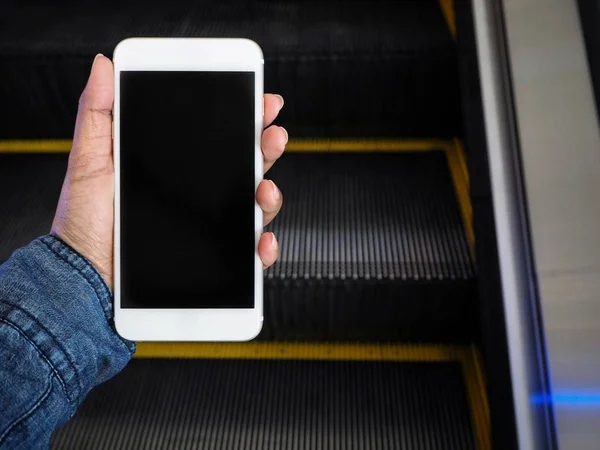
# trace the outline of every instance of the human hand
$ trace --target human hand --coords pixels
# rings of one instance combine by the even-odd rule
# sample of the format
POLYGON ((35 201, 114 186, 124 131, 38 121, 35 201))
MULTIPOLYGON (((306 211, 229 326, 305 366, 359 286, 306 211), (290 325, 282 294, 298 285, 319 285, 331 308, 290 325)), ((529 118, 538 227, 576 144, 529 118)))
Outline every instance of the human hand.
MULTIPOLYGON (((99 54, 94 61, 88 81, 80 99, 74 137, 66 174, 52 227, 51 234, 57 236, 90 261, 111 288, 113 277, 114 174, 112 143, 112 110, 114 98, 114 78, 112 61, 99 54)), ((283 127, 273 126, 263 131, 262 146, 265 173, 282 154, 288 139, 287 131, 283 127)), ((256 192, 257 202, 263 211, 265 226, 279 213, 283 199, 280 191, 272 181, 262 180, 256 192)), ((279 255, 279 246, 273 233, 264 233, 259 240, 258 251, 265 268, 273 264, 279 255)), ((283 105, 283 97, 267 93, 264 97, 264 127, 269 126, 274 121, 283 105)))

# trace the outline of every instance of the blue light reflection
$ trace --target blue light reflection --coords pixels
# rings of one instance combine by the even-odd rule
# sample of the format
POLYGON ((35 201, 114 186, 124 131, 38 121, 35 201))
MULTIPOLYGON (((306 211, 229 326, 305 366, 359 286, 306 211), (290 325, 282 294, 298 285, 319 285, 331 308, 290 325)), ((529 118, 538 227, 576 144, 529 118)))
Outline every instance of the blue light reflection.
POLYGON ((540 404, 551 403, 556 406, 561 407, 600 407, 600 390, 593 391, 589 390, 583 390, 579 391, 575 390, 557 390, 550 394, 537 394, 531 397, 531 402, 534 404, 540 404))

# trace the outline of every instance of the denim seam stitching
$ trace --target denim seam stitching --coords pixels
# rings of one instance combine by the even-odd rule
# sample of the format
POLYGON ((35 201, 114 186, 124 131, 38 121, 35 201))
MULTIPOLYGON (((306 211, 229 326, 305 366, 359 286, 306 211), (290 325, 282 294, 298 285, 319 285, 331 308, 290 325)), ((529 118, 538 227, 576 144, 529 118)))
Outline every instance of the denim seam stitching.
MULTIPOLYGON (((84 392, 83 386, 81 382, 77 368, 74 362, 71 358, 69 354, 60 342, 49 329, 45 327, 43 323, 30 313, 26 310, 15 304, 4 299, 4 303, 17 309, 29 317, 41 327, 47 334, 53 338, 55 344, 61 351, 71 366, 76 380, 77 387, 80 392, 84 392)), ((75 396, 76 403, 79 403, 79 395, 75 396)))
POLYGON ((67 390, 66 385, 55 366, 48 358, 45 354, 33 340, 15 323, 0 317, 0 322, 3 322, 16 331, 30 344, 32 345, 44 360, 50 367, 52 371, 55 375, 61 386, 70 404, 73 404, 67 390))
POLYGON ((28 411, 24 413, 15 420, 0 436, 0 446, 5 440, 11 431, 18 425, 22 423, 29 418, 32 414, 36 412, 42 403, 47 399, 50 394, 52 390, 52 373, 48 378, 48 386, 42 396, 38 400, 28 411))
MULTIPOLYGON (((81 269, 77 267, 63 255, 56 250, 51 247, 48 243, 43 240, 39 240, 45 246, 58 258, 66 263, 72 268, 79 273, 93 291, 105 318, 105 324, 109 327, 110 331, 114 333, 114 332, 110 327, 106 312, 104 310, 102 303, 101 297, 98 291, 91 281, 81 269)), ((128 346, 117 336, 117 340, 122 347, 131 355, 133 354, 133 350, 128 348, 128 346)), ((73 253, 77 257, 82 257, 74 253, 73 253)), ((91 263, 84 261, 88 265, 91 263)))

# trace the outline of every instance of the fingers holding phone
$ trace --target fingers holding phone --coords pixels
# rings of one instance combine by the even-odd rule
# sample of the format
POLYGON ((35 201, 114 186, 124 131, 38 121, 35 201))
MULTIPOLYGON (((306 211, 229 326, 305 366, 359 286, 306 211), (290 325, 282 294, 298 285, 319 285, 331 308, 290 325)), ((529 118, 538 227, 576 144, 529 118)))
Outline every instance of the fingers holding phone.
POLYGON ((257 335, 262 325, 263 266, 271 265, 279 255, 277 241, 272 233, 262 233, 263 225, 272 220, 281 207, 282 195, 272 181, 263 180, 263 175, 284 151, 288 133, 283 128, 272 126, 263 131, 276 117, 283 105, 283 99, 277 95, 263 95, 263 57, 259 47, 251 41, 239 39, 138 39, 124 40, 115 51, 114 154, 115 172, 115 322, 118 333, 129 339, 190 341, 207 340, 247 340, 257 335))

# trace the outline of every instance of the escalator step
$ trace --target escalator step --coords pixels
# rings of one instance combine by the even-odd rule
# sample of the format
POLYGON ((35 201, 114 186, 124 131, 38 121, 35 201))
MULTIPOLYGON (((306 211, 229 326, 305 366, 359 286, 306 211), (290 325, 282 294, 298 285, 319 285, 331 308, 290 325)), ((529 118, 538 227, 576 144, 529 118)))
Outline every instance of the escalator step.
POLYGON ((356 1, 332 0, 241 1, 237 0, 65 0, 49 2, 45 0, 1 0, 0 5, 0 104, 7 113, 0 122, 0 138, 68 138, 72 136, 78 98, 85 84, 93 57, 99 52, 111 57, 115 45, 124 38, 139 36, 172 37, 242 37, 254 39, 265 51, 265 92, 278 92, 287 99, 278 122, 286 126, 292 136, 429 136, 452 137, 460 134, 460 110, 455 47, 437 0, 356 1))
POLYGON ((0 263, 4 262, 16 249, 25 245, 35 238, 49 233, 56 208, 67 166, 68 154, 32 154, 0 153, 0 230, 0 263))
POLYGON ((73 419, 54 436, 52 448, 57 449, 135 449, 139 448, 170 449, 346 449, 474 449, 473 432, 464 380, 459 362, 436 362, 430 363, 265 360, 133 360, 120 375, 93 390, 73 419))
POLYGON ((268 175, 279 185, 285 196, 285 205, 270 230, 281 236, 282 252, 279 262, 267 271, 267 278, 327 278, 358 279, 449 280, 474 278, 474 268, 444 151, 411 153, 330 153, 288 154, 279 161, 268 175))
POLYGON ((265 299, 265 325, 260 338, 292 340, 399 340, 468 342, 472 336, 475 310, 475 270, 444 151, 409 153, 294 153, 285 155, 268 175, 282 188, 285 206, 270 228, 279 237, 281 248, 280 260, 266 272, 265 299))
MULTIPOLYGON (((269 228, 279 236, 282 251, 280 260, 265 273, 265 324, 259 340, 334 340, 446 342, 465 343, 472 341, 476 320, 476 298, 475 271, 447 163, 442 150, 414 153, 288 153, 278 162, 268 175, 276 181, 284 193, 284 206, 279 216, 269 228)), ((16 248, 49 231, 66 166, 67 155, 29 154, 0 154, 0 165, 0 215, 8 219, 0 222, 0 262, 6 259, 16 248)))

